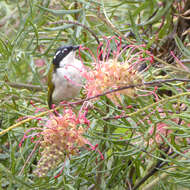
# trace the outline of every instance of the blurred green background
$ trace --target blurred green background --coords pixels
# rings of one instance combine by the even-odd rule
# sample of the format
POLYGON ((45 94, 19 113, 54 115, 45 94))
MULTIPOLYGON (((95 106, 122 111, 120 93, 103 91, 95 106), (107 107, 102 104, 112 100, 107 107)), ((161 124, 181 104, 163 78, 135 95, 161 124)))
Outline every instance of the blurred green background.
MULTIPOLYGON (((189 17, 190 13, 190 0, 116 0, 112 1, 104 0, 78 0, 74 1, 64 0, 0 0, 0 129, 3 130, 18 122, 18 119, 36 115, 37 108, 47 109, 47 75, 55 50, 62 44, 80 44, 91 49, 95 56, 99 41, 103 42, 104 37, 121 36, 123 45, 130 44, 138 45, 145 44, 144 51, 149 50, 154 56, 154 64, 143 75, 145 81, 167 78, 190 78, 189 66, 190 62, 190 22, 189 17), (175 55, 187 68, 181 67, 171 55, 170 51, 173 51, 175 55)), ((190 135, 189 126, 190 121, 189 114, 189 96, 178 97, 152 107, 127 119, 113 120, 106 121, 102 118, 119 115, 124 111, 126 115, 155 103, 154 96, 144 97, 139 97, 135 99, 128 97, 123 98, 123 110, 114 105, 108 98, 103 97, 93 105, 97 108, 90 111, 88 117, 91 123, 91 128, 86 135, 94 145, 98 142, 100 150, 105 156, 105 161, 100 161, 97 153, 85 150, 78 156, 66 161, 63 175, 55 180, 54 175, 61 170, 61 166, 43 178, 36 177, 31 173, 36 164, 36 159, 40 158, 37 150, 28 163, 26 160, 35 146, 28 138, 20 149, 18 145, 27 129, 40 126, 37 120, 30 121, 0 137, 0 189, 17 189, 21 190, 28 189, 81 189, 111 189, 116 190, 123 189, 169 189, 173 190, 185 188, 190 189, 189 139, 190 135), (168 128, 173 131, 169 141, 165 136, 164 143, 158 145, 155 141, 152 146, 145 144, 151 139, 148 135, 149 127, 154 126, 162 122, 166 123, 168 128), (163 119, 158 112, 160 107, 166 115, 163 119), (151 187, 147 187, 154 179, 158 179, 162 177, 151 187), (132 110, 125 109, 129 105, 135 106, 132 110), (176 143, 175 138, 181 138, 180 143, 176 143), (175 123, 172 119, 178 118, 179 122, 175 123), (22 175, 20 172, 26 162, 22 175), (150 174, 152 168, 157 172, 150 174), (159 163, 164 165, 156 169, 159 163), (176 170, 169 170, 173 165, 176 170), (152 124, 145 119, 147 116, 152 124), (171 152, 165 151, 169 147, 171 152), (149 177, 145 178, 149 173, 149 177), (183 110, 182 105, 185 105, 183 110)), ((169 98, 168 90, 174 95, 189 91, 189 85, 181 83, 163 84, 159 89, 163 91, 159 95, 160 99, 169 98)), ((89 66, 93 59, 88 52, 83 52, 82 57, 85 63, 89 66)), ((153 91, 153 86, 147 89, 153 91)))

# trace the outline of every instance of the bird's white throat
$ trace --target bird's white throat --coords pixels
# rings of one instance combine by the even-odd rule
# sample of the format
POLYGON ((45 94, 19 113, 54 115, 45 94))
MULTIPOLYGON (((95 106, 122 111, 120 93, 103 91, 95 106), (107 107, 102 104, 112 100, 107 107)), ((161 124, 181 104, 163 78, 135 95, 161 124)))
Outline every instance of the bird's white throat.
POLYGON ((79 94, 81 87, 83 83, 83 78, 81 72, 83 68, 83 64, 79 60, 75 58, 75 52, 72 51, 61 61, 59 66, 53 74, 52 81, 54 85, 54 91, 52 95, 52 98, 54 102, 59 102, 64 100, 68 100, 73 98, 79 94))
POLYGON ((75 56, 75 52, 73 51, 71 51, 67 56, 62 59, 59 65, 59 67, 66 67, 64 66, 71 64, 69 65, 75 64, 75 58, 76 60, 75 56))

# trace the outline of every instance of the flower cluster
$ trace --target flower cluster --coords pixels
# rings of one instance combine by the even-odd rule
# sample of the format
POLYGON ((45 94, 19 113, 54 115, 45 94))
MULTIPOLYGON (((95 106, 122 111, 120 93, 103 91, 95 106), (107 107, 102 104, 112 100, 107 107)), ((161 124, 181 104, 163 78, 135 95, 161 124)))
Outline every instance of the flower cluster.
POLYGON ((68 110, 65 110, 63 115, 59 116, 51 116, 42 132, 40 134, 41 138, 40 142, 40 146, 42 150, 41 153, 41 159, 38 161, 37 168, 34 173, 38 176, 41 177, 46 175, 49 170, 56 167, 59 163, 64 161, 67 156, 76 155, 79 151, 79 147, 83 147, 87 144, 90 145, 93 150, 96 149, 81 135, 83 135, 87 128, 82 127, 83 121, 83 119, 78 119, 74 113, 71 109, 66 109, 68 110))
MULTIPOLYGON (((176 125, 182 125, 180 126, 187 125, 189 128, 190 126, 190 124, 185 121, 178 118, 168 118, 167 120, 167 116, 165 112, 164 114, 164 109, 159 108, 156 110, 160 112, 159 116, 162 118, 163 122, 155 123, 157 124, 152 126, 151 127, 152 123, 149 119, 148 122, 150 125, 149 133, 151 136, 149 143, 149 144, 153 144, 153 142, 158 143, 156 144, 161 144, 165 142, 164 138, 167 138, 168 141, 171 141, 171 138, 170 138, 173 134, 173 137, 176 129, 174 128, 176 127, 172 128, 172 125, 167 124, 168 123, 163 121, 165 120, 171 122, 171 124, 173 123, 174 127, 176 123, 176 125)), ((178 143, 181 141, 185 140, 178 137, 181 136, 176 135, 175 138, 175 142, 178 143)), ((185 104, 181 104, 179 108, 178 109, 186 109, 185 106, 185 104)), ((180 134, 180 128, 178 128, 178 133, 180 134)), ((174 104, 174 109, 177 109, 176 104, 175 106, 174 104)), ((168 115, 171 115, 169 112, 168 115)), ((153 115, 153 112, 152 113, 153 115)), ((189 139, 188 140, 189 142, 189 139)))
MULTIPOLYGON (((109 90, 114 89, 115 89, 129 85, 141 84, 142 82, 140 75, 138 75, 137 71, 134 70, 130 68, 127 62, 123 63, 118 62, 117 60, 111 59, 109 60, 95 65, 94 69, 88 72, 88 79, 85 87, 88 93, 87 96, 94 96, 102 93, 109 90)), ((131 88, 112 93, 107 95, 111 100, 115 102, 116 101, 116 97, 115 96, 119 99, 121 94, 124 95, 133 97, 134 95, 135 97, 135 88, 131 88)))
POLYGON ((121 95, 127 95, 125 96, 135 97, 137 88, 135 88, 136 85, 143 84, 143 80, 138 70, 139 67, 144 63, 152 62, 153 59, 148 51, 146 52, 143 50, 138 50, 144 48, 143 45, 138 47, 134 45, 130 45, 123 47, 121 45, 121 40, 120 42, 114 38, 110 38, 112 39, 107 39, 106 46, 103 50, 103 45, 97 49, 97 53, 101 49, 100 53, 96 56, 98 60, 96 60, 94 55, 92 56, 94 59, 93 67, 89 68, 87 72, 83 73, 83 76, 86 80, 85 90, 86 90, 87 97, 90 97, 98 95, 108 91, 128 86, 131 86, 131 88, 107 94, 106 96, 116 103, 118 99, 121 99, 121 95), (115 39, 116 52, 111 47, 111 40, 115 39), (122 60, 122 56, 124 59, 126 60, 122 60))
MULTIPOLYGON (((94 58, 94 63, 93 67, 87 69, 81 70, 81 74, 86 80, 85 89, 87 98, 103 94, 103 93, 127 86, 131 86, 131 88, 120 90, 122 91, 115 91, 106 95, 110 99, 116 104, 118 104, 118 99, 121 99, 122 95, 133 97, 136 95, 136 85, 143 84, 143 80, 138 71, 138 66, 141 64, 151 62, 152 58, 148 51, 144 53, 145 50, 143 46, 128 45, 123 48, 121 45, 121 38, 120 41, 114 38, 107 39, 105 48, 98 46, 97 52, 100 50, 96 60, 94 55, 91 56, 94 58), (111 39, 115 41, 116 52, 113 48, 113 43, 111 46, 111 39), (122 59, 122 54, 125 53, 124 58, 126 59, 122 59)), ((77 117, 70 107, 65 109, 62 115, 57 116, 53 115, 49 117, 47 123, 40 129, 40 132, 29 136, 24 136, 23 140, 29 137, 34 137, 35 136, 39 138, 41 157, 34 172, 37 176, 42 177, 46 175, 48 171, 56 167, 67 158, 73 155, 77 155, 81 147, 90 146, 92 150, 95 150, 97 146, 92 146, 87 139, 83 137, 83 135, 89 127, 84 128, 84 124, 89 126, 89 121, 85 118, 88 106, 86 106, 86 111, 82 106, 77 117)), ((97 150, 101 156, 102 160, 103 158, 101 152, 97 150)), ((79 52, 79 56, 81 59, 80 55, 80 47, 79 52)), ((31 129, 35 131, 35 128, 31 129)))

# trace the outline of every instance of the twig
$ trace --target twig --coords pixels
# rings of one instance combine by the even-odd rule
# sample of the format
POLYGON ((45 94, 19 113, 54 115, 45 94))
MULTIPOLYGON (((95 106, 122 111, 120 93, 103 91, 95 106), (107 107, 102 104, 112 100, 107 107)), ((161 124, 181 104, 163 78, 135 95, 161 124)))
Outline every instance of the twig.
POLYGON ((78 22, 74 21, 62 20, 58 20, 60 21, 52 22, 48 22, 48 25, 54 24, 59 25, 64 23, 68 24, 72 24, 77 25, 82 27, 92 34, 92 35, 96 40, 99 45, 100 43, 100 42, 97 36, 94 31, 93 31, 88 27, 78 22))
POLYGON ((144 85, 153 85, 153 86, 158 84, 172 82, 180 81, 181 82, 190 82, 190 79, 183 79, 179 78, 175 78, 173 79, 166 79, 162 80, 161 78, 161 80, 157 80, 149 82, 144 82, 144 85))
POLYGON ((180 61, 183 63, 190 63, 190 59, 184 59, 180 61))
POLYGON ((40 85, 36 85, 21 83, 10 82, 6 82, 4 83, 14 88, 23 89, 25 89, 37 91, 41 91, 45 88, 48 88, 45 86, 41 87, 40 85))
MULTIPOLYGON (((30 118, 28 118, 17 123, 4 130, 0 132, 0 135, 2 135, 15 128, 33 119, 43 116, 61 108, 63 106, 65 106, 76 105, 92 99, 98 98, 98 97, 113 93, 114 92, 120 91, 123 90, 130 88, 134 88, 139 86, 143 86, 143 84, 139 84, 135 85, 132 85, 126 86, 119 88, 107 91, 107 92, 94 96, 76 101, 74 102, 69 102, 67 103, 50 110, 42 112, 39 114, 30 118)), ((156 106, 165 102, 182 96, 189 95, 190 95, 190 92, 186 92, 184 93, 178 94, 174 96, 169 97, 161 100, 150 105, 146 106, 141 109, 137 110, 137 111, 126 115, 126 117, 131 117, 152 107, 156 106)), ((157 84, 169 82, 176 81, 190 82, 190 79, 167 79, 165 80, 155 81, 144 83, 146 85, 155 85, 157 84), (160 82, 161 81, 163 82, 160 82)))
POLYGON ((15 13, 17 12, 17 8, 16 8, 11 12, 12 13, 8 15, 1 19, 0 23, 0 27, 4 25, 5 23, 6 25, 7 20, 9 20, 14 17, 15 21, 16 20, 15 16, 16 14, 15 13))
POLYGON ((98 8, 98 10, 97 17, 102 21, 109 27, 117 34, 121 37, 127 41, 132 44, 134 44, 134 42, 129 39, 122 34, 116 27, 115 25, 114 27, 114 25, 106 15, 105 9, 103 9, 104 14, 103 15, 100 11, 100 8, 98 8))
POLYGON ((95 186, 95 184, 93 184, 87 189, 90 190, 94 190, 95 186))
MULTIPOLYGON (((155 185, 159 183, 159 181, 167 178, 168 176, 169 178, 169 172, 172 172, 176 170, 176 167, 171 167, 173 168, 169 168, 167 171, 167 173, 164 173, 160 176, 155 179, 144 187, 143 190, 152 190, 155 186, 155 185)), ((188 156, 189 158, 189 154, 190 152, 188 152, 186 156, 186 158, 184 158, 180 159, 180 161, 184 161, 188 156)))
MULTIPOLYGON (((35 101, 33 102, 37 102, 43 104, 44 104, 44 101, 40 99, 35 97, 36 96, 25 96, 23 99, 32 101, 31 100, 35 101)), ((16 100, 20 99, 20 97, 16 95, 11 95, 10 99, 11 98, 16 100)), ((5 100, 4 102, 6 102, 5 100)))
MULTIPOLYGON (((104 163, 102 162, 98 168, 97 173, 98 171, 97 175, 96 184, 96 189, 99 190, 101 186, 102 182, 102 175, 104 175, 100 172, 102 171, 104 167, 104 163)), ((107 138, 107 134, 108 128, 107 124, 104 124, 103 129, 103 137, 106 138, 107 138)), ((105 152, 106 148, 106 142, 103 142, 102 147, 102 148, 101 152, 105 152)), ((106 111, 107 113, 111 112, 109 110, 109 106, 106 106, 106 111)), ((108 105, 107 99, 106 102, 108 105)))
POLYGON ((172 172, 176 170, 176 168, 174 167, 169 169, 168 168, 167 173, 164 173, 160 176, 155 179, 151 182, 145 187, 144 186, 143 190, 152 190, 155 185, 159 183, 159 181, 160 181, 167 178, 169 176, 169 172, 172 172))
POLYGON ((22 168, 18 175, 21 176, 19 175, 23 175, 22 174, 24 170, 24 169, 32 157, 38 146, 40 142, 40 139, 35 145, 32 151, 28 157, 27 158, 27 159, 22 168))
MULTIPOLYGON (((136 190, 148 179, 157 172, 160 167, 161 169, 162 164, 161 166, 162 161, 159 160, 155 167, 151 169, 149 173, 146 175, 133 187, 132 188, 131 190, 136 190)), ((129 190, 131 189, 126 189, 129 190)))
POLYGON ((92 99, 98 98, 98 97, 113 93, 118 91, 127 90, 125 89, 140 87, 140 86, 142 87, 144 85, 149 86, 153 86, 164 83, 172 82, 176 81, 185 82, 190 82, 190 79, 185 79, 175 78, 177 79, 173 79, 157 80, 149 82, 145 82, 140 84, 129 85, 127 86, 121 87, 107 91, 103 93, 97 95, 84 99, 74 102, 71 102, 70 105, 75 104, 79 104, 85 101, 88 101, 92 99))
MULTIPOLYGON (((117 34, 128 42, 132 44, 134 44, 134 42, 133 41, 129 39, 118 30, 116 26, 114 26, 114 25, 107 16, 104 7, 103 10, 103 14, 100 12, 101 8, 102 7, 98 6, 97 11, 97 17, 102 21, 109 27, 117 34)), ((154 55, 152 55, 153 58, 160 63, 164 64, 165 65, 169 66, 176 70, 179 70, 183 72, 190 73, 190 71, 186 70, 182 70, 166 62, 154 55)), ((138 50, 141 50, 139 49, 141 48, 137 47, 138 50)))
MULTIPOLYGON (((157 172, 158 172, 160 168, 161 168, 167 164, 169 163, 167 161, 159 160, 158 160, 156 164, 143 178, 138 181, 136 185, 132 188, 132 190, 136 190, 146 181, 157 172)), ((173 154, 176 152, 173 151, 169 153, 168 152, 170 147, 169 147, 164 151, 169 157, 170 155, 172 159, 176 158, 176 157, 180 155, 176 153, 177 154, 173 154)), ((165 155, 162 154, 162 158, 165 158, 165 155)), ((180 120, 178 124, 182 123, 181 122, 180 120)))
MULTIPOLYGON (((128 117, 129 116, 123 115, 125 116, 119 115, 115 115, 117 116, 108 117, 104 117, 101 119, 106 120, 104 121, 115 119, 113 120, 117 119, 120 119, 128 117)), ((179 114, 179 112, 175 111, 177 112, 167 111, 167 113, 174 114, 179 114)), ((163 111, 158 111, 157 109, 158 113, 166 113, 163 111)), ((147 116, 147 119, 146 117, 142 120, 144 121, 145 120, 149 120, 147 116)), ((145 112, 144 114, 143 112, 141 116, 146 116, 145 112)), ((151 112, 148 116, 152 115, 152 113, 156 112, 154 111, 155 112, 151 112)), ((137 124, 139 123, 141 122, 137 122, 137 124)))
MULTIPOLYGON (((169 163, 166 161, 165 162, 162 160, 158 160, 157 163, 145 176, 138 182, 137 183, 132 189, 132 190, 136 190, 147 180, 157 172, 158 172, 160 168, 161 168, 167 164, 169 163)), ((171 157, 174 158, 180 155, 176 154, 171 157)), ((168 156, 172 155, 174 152, 173 150, 172 152, 168 154, 168 156)))
MULTIPOLYGON (((179 81, 182 82, 190 82, 190 79, 184 79, 177 78, 173 79, 157 80, 149 82, 145 82, 142 84, 131 85, 118 88, 114 90, 108 91, 105 93, 99 95, 95 97, 91 97, 90 99, 87 98, 87 101, 98 97, 101 96, 117 91, 125 90, 125 89, 138 87, 143 85, 147 85, 148 87, 148 85, 152 86, 157 85, 163 83, 179 81)), ((47 88, 47 86, 40 87, 42 86, 38 85, 35 85, 22 83, 8 82, 4 82, 8 85, 15 88, 22 89, 27 89, 37 91, 41 91, 45 88, 47 88)))

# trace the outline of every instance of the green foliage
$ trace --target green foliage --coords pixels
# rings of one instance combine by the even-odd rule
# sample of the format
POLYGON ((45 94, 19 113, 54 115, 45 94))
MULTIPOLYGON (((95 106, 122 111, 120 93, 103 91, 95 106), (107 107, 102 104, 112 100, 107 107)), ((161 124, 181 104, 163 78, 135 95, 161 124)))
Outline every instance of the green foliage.
MULTIPOLYGON (((44 123, 34 119, 30 120, 0 136, 0 188, 5 189, 37 189, 41 190, 48 189, 78 189, 82 190, 93 189, 110 189, 114 190, 123 189, 155 189, 175 189, 190 188, 190 167, 189 163, 190 131, 189 85, 183 82, 172 82, 159 85, 156 93, 160 99, 156 101, 154 93, 143 97, 144 91, 137 91, 137 97, 122 97, 120 107, 111 101, 107 96, 103 96, 93 102, 93 109, 89 109, 87 116, 90 122, 90 127, 85 136, 93 145, 98 144, 98 148, 104 156, 103 161, 97 152, 81 148, 79 155, 72 156, 53 170, 48 173, 46 177, 40 178, 32 174, 40 157, 40 153, 34 143, 28 137, 19 148, 19 144, 26 131, 31 128, 41 127, 44 123), (164 133, 157 129, 165 125, 164 133), (61 172, 63 173, 57 178, 53 178, 61 172), (168 96, 167 90, 173 94, 168 96)), ((189 78, 189 70, 184 70, 179 64, 170 65, 165 55, 169 52, 162 46, 177 25, 176 19, 180 15, 179 6, 186 7, 188 1, 161 0, 142 0, 124 1, 88 0, 65 1, 35 0, 8 0, 0 2, 0 128, 0 132, 26 118, 35 116, 37 108, 42 109, 47 109, 47 89, 46 84, 48 71, 55 51, 62 44, 80 44, 91 49, 96 56, 98 40, 103 42, 104 36, 121 36, 124 44, 134 43, 134 45, 147 44, 142 50, 150 50, 155 57, 164 61, 165 65, 161 65, 159 61, 154 58, 154 62, 142 75, 145 82, 164 78, 189 78)), ((189 37, 182 37, 176 34, 173 39, 178 52, 174 51, 177 57, 182 54, 181 59, 190 59, 189 37)), ((92 67, 92 56, 87 52, 83 52, 82 57, 86 65, 92 67)), ((154 87, 146 86, 143 90, 154 92, 154 87)), ((41 118, 47 121, 48 113, 41 118)), ((75 109, 79 110, 81 105, 77 105, 75 109)))

